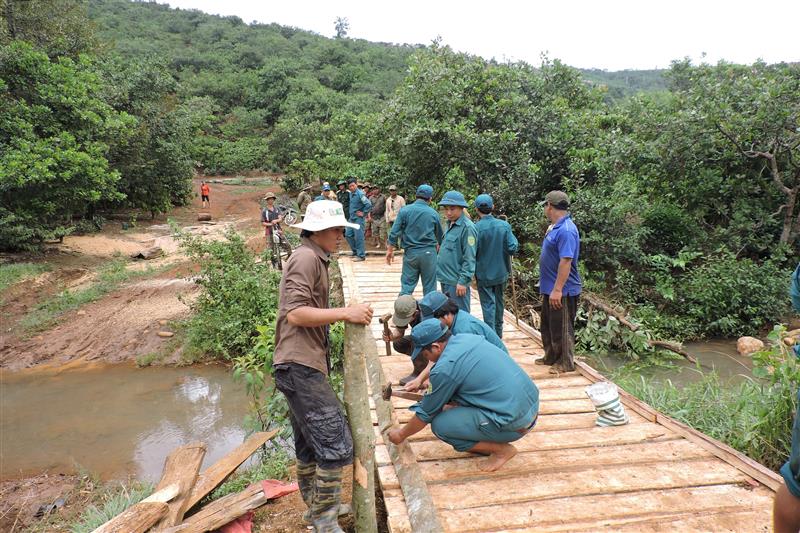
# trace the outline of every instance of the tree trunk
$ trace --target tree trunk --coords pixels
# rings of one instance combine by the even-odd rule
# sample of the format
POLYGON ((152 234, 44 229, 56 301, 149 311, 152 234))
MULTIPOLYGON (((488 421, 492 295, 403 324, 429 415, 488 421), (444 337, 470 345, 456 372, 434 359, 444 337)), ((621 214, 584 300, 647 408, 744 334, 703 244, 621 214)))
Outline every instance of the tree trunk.
POLYGON ((377 533, 377 526, 375 492, 375 469, 374 460, 375 438, 371 419, 365 362, 365 353, 366 337, 365 326, 347 323, 345 327, 344 380, 344 398, 354 443, 354 454, 352 496, 355 527, 359 533, 377 533))

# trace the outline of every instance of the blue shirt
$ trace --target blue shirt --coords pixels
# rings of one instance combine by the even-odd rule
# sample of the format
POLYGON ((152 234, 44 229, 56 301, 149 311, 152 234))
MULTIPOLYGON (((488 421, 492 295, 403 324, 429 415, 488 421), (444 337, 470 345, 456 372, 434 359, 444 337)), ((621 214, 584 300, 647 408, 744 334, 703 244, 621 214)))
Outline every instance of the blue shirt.
POLYGON ((349 214, 351 220, 364 217, 372 208, 372 203, 360 189, 356 189, 356 192, 350 192, 349 214), (362 211, 362 217, 358 217, 356 214, 357 211, 362 211))
POLYGON ((582 282, 577 267, 580 249, 580 239, 578 230, 572 220, 570 214, 559 220, 545 237, 542 246, 540 261, 540 292, 549 296, 554 287, 558 272, 559 263, 562 258, 572 258, 570 272, 562 290, 563 296, 575 296, 581 294, 582 282))
POLYGON ((423 422, 429 423, 439 414, 446 403, 453 402, 461 406, 476 407, 502 430, 513 430, 526 428, 538 413, 539 403, 539 391, 531 379, 510 356, 478 335, 460 334, 451 337, 440 357, 431 370, 430 374, 431 392, 411 408, 423 422))
POLYGON ((402 242, 402 248, 406 250, 435 248, 442 240, 443 233, 438 213, 423 200, 417 199, 416 201, 401 208, 392 226, 388 239, 389 244, 396 247, 400 238, 402 242))
POLYGON ((514 235, 509 224, 490 215, 485 215, 475 225, 478 236, 475 276, 478 286, 491 286, 503 284, 507 281, 511 268, 511 256, 517 253, 519 246, 518 241, 514 235))
POLYGON ((466 213, 462 214, 455 222, 451 223, 444 237, 437 260, 437 278, 440 283, 452 286, 458 285, 469 286, 476 269, 477 232, 473 222, 467 218, 466 213))
POLYGON ((476 318, 466 311, 459 309, 458 313, 454 316, 450 329, 453 335, 464 334, 473 334, 482 336, 493 345, 508 353, 508 349, 494 330, 483 321, 476 318))

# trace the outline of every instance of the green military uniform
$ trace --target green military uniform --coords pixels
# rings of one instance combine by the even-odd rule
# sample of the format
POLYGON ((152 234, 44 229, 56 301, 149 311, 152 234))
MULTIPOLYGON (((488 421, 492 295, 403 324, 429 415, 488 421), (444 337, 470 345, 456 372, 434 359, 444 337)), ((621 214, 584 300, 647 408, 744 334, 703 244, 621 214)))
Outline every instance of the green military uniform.
MULTIPOLYGON (((478 236, 475 276, 484 320, 489 326, 493 327, 498 336, 502 338, 504 306, 504 291, 511 269, 511 256, 517 253, 519 246, 518 242, 509 224, 488 214, 483 216, 475 225, 478 236)), ((491 197, 487 195, 479 195, 475 203, 476 207, 484 206, 493 207, 493 203, 491 197)))
POLYGON ((440 249, 437 262, 437 278, 441 285, 441 291, 457 302, 460 308, 468 312, 470 311, 470 284, 476 268, 477 234, 474 223, 467 217, 466 213, 462 213, 461 217, 449 225, 440 249), (461 285, 467 288, 466 296, 458 297, 456 293, 456 285, 461 285))
POLYGON ((437 258, 436 248, 442 241, 442 230, 438 213, 428 205, 425 200, 429 200, 433 192, 432 187, 422 184, 417 190, 417 200, 411 204, 401 208, 389 234, 388 244, 397 248, 399 239, 404 250, 401 280, 401 295, 413 293, 420 278, 423 286, 423 293, 427 294, 436 290, 437 258))
POLYGON ((512 442, 522 437, 525 429, 530 428, 538 416, 539 400, 539 390, 530 378, 509 355, 479 336, 468 334, 453 335, 430 373, 431 392, 425 395, 422 401, 410 408, 421 421, 432 424, 431 429, 436 436, 451 445, 458 451, 468 451, 480 441, 499 442, 512 442), (443 411, 446 403, 455 403, 457 407, 443 411))

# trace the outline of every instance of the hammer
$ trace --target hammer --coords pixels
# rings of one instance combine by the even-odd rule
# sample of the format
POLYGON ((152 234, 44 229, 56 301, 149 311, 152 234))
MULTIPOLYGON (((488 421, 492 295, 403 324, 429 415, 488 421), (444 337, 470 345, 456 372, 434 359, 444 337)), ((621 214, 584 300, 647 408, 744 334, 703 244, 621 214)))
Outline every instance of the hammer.
MULTIPOLYGON (((388 322, 392 317, 392 313, 387 313, 379 318, 379 323, 383 324, 383 328, 384 334, 390 337, 390 332, 388 322)), ((389 341, 385 341, 386 355, 391 357, 391 344, 389 341)))
POLYGON ((386 402, 393 396, 406 399, 417 401, 421 401, 424 395, 423 394, 405 391, 401 389, 393 389, 390 381, 382 390, 382 397, 386 402))

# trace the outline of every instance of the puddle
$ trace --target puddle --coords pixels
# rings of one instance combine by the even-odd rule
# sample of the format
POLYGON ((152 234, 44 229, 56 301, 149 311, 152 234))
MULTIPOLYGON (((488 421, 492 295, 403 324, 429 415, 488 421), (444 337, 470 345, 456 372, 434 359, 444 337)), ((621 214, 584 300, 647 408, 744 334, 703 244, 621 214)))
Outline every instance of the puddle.
POLYGON ((16 478, 43 472, 74 472, 82 468, 108 479, 132 474, 139 479, 158 482, 167 455, 178 446, 197 441, 206 442, 207 448, 203 468, 216 461, 243 441, 245 434, 242 423, 247 411, 247 402, 243 386, 233 382, 230 370, 220 366, 198 366, 181 368, 157 367, 139 369, 128 365, 106 365, 82 369, 9 372, 0 372, 0 479, 16 478))

